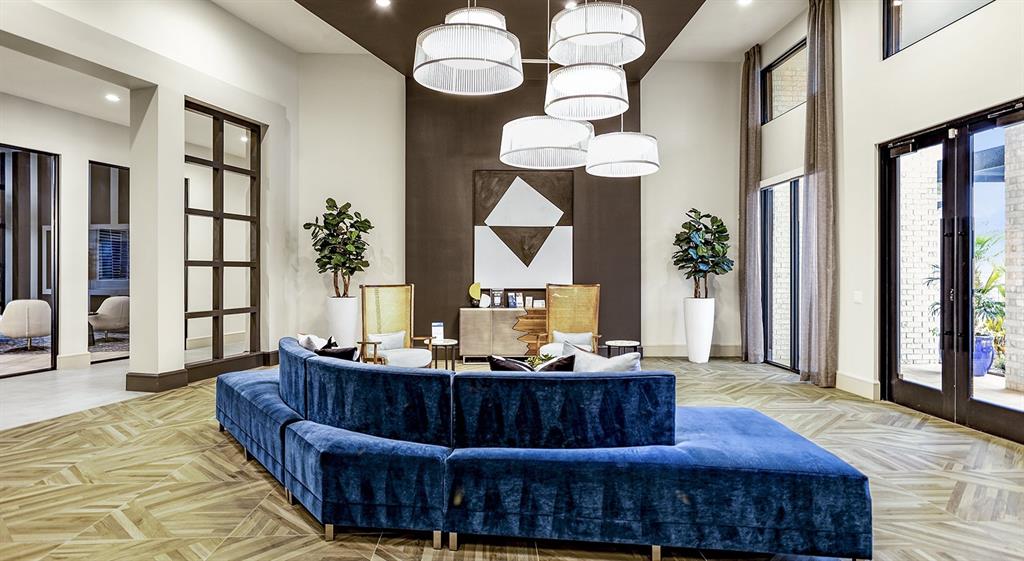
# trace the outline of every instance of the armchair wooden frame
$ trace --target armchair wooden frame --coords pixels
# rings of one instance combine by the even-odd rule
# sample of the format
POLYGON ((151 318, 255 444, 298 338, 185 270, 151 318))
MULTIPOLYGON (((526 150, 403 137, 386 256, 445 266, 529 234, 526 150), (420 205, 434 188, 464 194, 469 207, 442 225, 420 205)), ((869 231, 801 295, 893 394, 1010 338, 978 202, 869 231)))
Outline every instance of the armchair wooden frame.
POLYGON ((553 343, 553 334, 555 330, 566 332, 583 332, 590 331, 592 335, 592 352, 597 353, 601 336, 599 332, 600 300, 600 284, 547 284, 546 289, 546 331, 537 335, 537 344, 538 348, 545 343, 553 343), (589 310, 577 310, 573 319, 573 326, 567 329, 560 329, 552 323, 559 321, 552 309, 557 309, 556 299, 558 291, 567 291, 573 290, 593 293, 593 303, 589 310), (581 328, 584 331, 576 331, 581 328))
POLYGON ((404 348, 413 348, 417 342, 424 342, 433 357, 432 337, 419 337, 413 335, 414 319, 415 288, 413 284, 408 284, 368 285, 360 285, 362 324, 361 340, 358 341, 360 358, 363 362, 375 364, 385 364, 385 359, 378 351, 381 342, 370 340, 370 331, 368 327, 368 318, 374 318, 374 325, 379 329, 378 333, 385 333, 393 331, 404 330, 406 334, 404 348), (385 322, 380 304, 380 291, 393 290, 397 291, 408 290, 408 308, 407 319, 399 318, 391 322, 385 322), (373 306, 369 306, 372 298, 373 306), (379 293, 374 297, 373 292, 379 293))

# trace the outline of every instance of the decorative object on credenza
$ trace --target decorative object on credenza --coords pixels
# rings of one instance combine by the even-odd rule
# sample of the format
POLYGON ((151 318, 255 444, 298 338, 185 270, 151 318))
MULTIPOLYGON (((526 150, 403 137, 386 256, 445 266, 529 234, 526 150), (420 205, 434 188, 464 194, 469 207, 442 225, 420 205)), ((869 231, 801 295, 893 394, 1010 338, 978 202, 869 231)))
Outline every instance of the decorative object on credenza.
POLYGON ((494 307, 503 307, 504 290, 499 288, 500 289, 491 289, 491 305, 494 307))
POLYGON ((525 299, 525 307, 528 308, 532 308, 534 305, 534 297, 530 296, 526 296, 525 299))
POLYGON ((469 287, 468 292, 472 306, 476 307, 480 306, 481 296, 481 288, 480 283, 474 281, 469 287))
POLYGON ((673 264, 685 274, 685 278, 694 280, 694 297, 684 299, 684 325, 686 333, 688 360, 697 363, 706 363, 710 356, 714 319, 715 299, 708 297, 708 276, 726 274, 733 269, 734 263, 728 255, 730 237, 726 226, 720 218, 691 208, 686 214, 687 218, 673 243, 677 250, 673 254, 673 264), (700 287, 703 280, 703 293, 700 287))
POLYGON ((339 206, 333 198, 326 198, 324 215, 315 218, 314 222, 304 224, 303 228, 310 231, 313 248, 317 255, 315 262, 319 273, 331 273, 334 295, 328 298, 326 310, 330 333, 341 347, 355 346, 358 336, 358 300, 349 295, 351 278, 357 272, 365 271, 369 264, 365 256, 369 246, 363 236, 373 228, 371 221, 352 209, 352 204, 347 202, 339 206))
POLYGON ((501 93, 514 89, 524 82, 519 39, 507 30, 505 17, 493 9, 468 6, 448 13, 443 24, 428 28, 419 34, 416 43, 413 76, 416 82, 432 90, 459 95, 487 95, 501 93))
POLYGON ((474 279, 484 286, 508 286, 526 289, 539 289, 552 282, 572 283, 573 239, 573 174, 569 172, 535 172, 475 171, 474 177, 474 279))
POLYGON ((477 307, 482 308, 490 308, 492 303, 490 294, 482 293, 477 307))

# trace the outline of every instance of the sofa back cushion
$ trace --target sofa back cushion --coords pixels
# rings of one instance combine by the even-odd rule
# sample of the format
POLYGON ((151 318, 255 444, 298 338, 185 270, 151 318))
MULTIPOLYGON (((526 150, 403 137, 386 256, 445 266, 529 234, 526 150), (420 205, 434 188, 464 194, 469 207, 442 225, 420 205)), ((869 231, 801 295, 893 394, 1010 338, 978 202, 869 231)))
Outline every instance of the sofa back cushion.
POLYGON ((308 411, 306 418, 311 421, 378 437, 451 447, 451 371, 401 368, 365 364, 315 356, 307 361, 308 379, 308 411))
POLYGON ((283 401, 292 409, 305 418, 307 411, 307 374, 305 361, 317 355, 302 347, 295 338, 286 337, 279 340, 279 350, 280 394, 283 401))
POLYGON ((652 372, 622 373, 524 373, 484 372, 455 374, 453 384, 453 439, 455 448, 486 447, 531 448, 595 448, 674 444, 675 376, 669 372, 652 372))

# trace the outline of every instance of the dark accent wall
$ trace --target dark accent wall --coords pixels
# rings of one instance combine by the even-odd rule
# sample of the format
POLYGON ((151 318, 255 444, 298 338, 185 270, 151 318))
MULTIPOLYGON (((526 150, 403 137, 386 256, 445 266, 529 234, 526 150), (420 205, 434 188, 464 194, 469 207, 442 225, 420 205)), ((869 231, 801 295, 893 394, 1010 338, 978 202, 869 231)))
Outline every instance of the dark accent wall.
MULTIPOLYGON (((501 164, 498 158, 503 124, 515 118, 543 114, 545 82, 529 81, 514 91, 494 96, 474 97, 455 96, 436 93, 406 79, 406 281, 416 284, 415 335, 430 335, 430 321, 445 321, 446 335, 458 337, 458 308, 469 305, 467 290, 473 279, 473 171, 515 169, 501 164)), ((640 337, 640 179, 603 179, 590 175, 581 168, 574 171, 574 282, 602 284, 601 330, 604 339, 640 337)), ((631 108, 625 117, 626 130, 640 130, 640 83, 631 81, 629 88, 631 108)), ((594 122, 597 134, 619 130, 619 118, 594 122)))

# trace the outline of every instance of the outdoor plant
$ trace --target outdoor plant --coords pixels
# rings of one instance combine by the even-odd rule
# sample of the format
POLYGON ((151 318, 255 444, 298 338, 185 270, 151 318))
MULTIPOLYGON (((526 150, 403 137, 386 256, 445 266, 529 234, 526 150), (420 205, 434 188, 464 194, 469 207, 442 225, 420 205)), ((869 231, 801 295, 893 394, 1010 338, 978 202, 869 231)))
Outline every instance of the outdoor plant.
POLYGON ((703 297, 708 298, 708 276, 713 275, 720 275, 730 272, 734 266, 734 262, 728 255, 730 235, 724 223, 719 217, 705 213, 693 208, 686 213, 687 219, 682 225, 680 232, 675 235, 674 245, 677 249, 673 254, 673 264, 684 273, 687 279, 694 279, 694 298, 701 298, 701 283, 703 279, 703 297))
POLYGON ((304 224, 303 229, 311 231, 312 247, 317 254, 316 265, 320 274, 332 272, 335 297, 348 297, 351 278, 356 272, 364 271, 370 264, 364 256, 370 247, 364 237, 373 227, 369 219, 365 218, 358 212, 351 212, 351 202, 339 206, 333 198, 327 198, 326 203, 326 211, 312 222, 304 224), (343 284, 339 288, 339 277, 343 284))
MULTIPOLYGON (((1002 321, 1005 316, 1005 267, 996 259, 999 255, 997 247, 1003 236, 997 235, 986 236, 976 235, 975 240, 973 258, 974 262, 972 303, 975 317, 976 331, 980 334, 1000 335, 992 330, 1001 329, 1002 321), (988 270, 988 276, 982 274, 984 269, 988 270)), ((924 280, 927 286, 937 285, 941 279, 941 270, 939 266, 932 264, 932 274, 924 280)), ((933 316, 938 316, 942 305, 938 302, 933 302, 930 307, 930 311, 933 316)))

